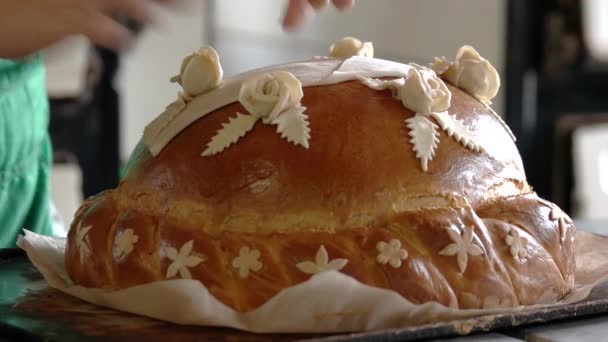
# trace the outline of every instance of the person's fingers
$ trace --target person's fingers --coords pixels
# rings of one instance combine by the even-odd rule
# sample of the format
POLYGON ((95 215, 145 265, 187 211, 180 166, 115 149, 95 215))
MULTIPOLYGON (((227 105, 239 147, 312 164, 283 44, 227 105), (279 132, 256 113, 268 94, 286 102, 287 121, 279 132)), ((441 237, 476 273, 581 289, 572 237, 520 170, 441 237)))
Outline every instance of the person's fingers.
POLYGON ((125 48, 129 43, 131 39, 131 34, 128 29, 109 17, 100 12, 96 11, 84 18, 81 24, 82 29, 78 32, 88 37, 93 43, 110 49, 119 50, 125 48))
POLYGON ((324 10, 327 6, 329 2, 329 0, 309 0, 310 5, 318 12, 324 10))
POLYGON ((105 13, 119 15, 127 16, 133 19, 137 20, 141 22, 147 22, 153 20, 153 14, 150 5, 147 0, 104 0, 103 10, 105 13))
POLYGON ((290 0, 289 3, 288 8, 284 17, 283 24, 284 28, 288 29, 292 29, 299 28, 305 25, 312 16, 314 16, 315 11, 309 1, 310 0, 290 0))
POLYGON ((196 11, 200 11, 204 8, 205 4, 200 0, 151 0, 153 3, 161 5, 172 10, 184 13, 192 13, 196 11))
POLYGON ((354 5, 354 0, 332 0, 333 3, 336 8, 341 11, 345 11, 351 9, 354 5))

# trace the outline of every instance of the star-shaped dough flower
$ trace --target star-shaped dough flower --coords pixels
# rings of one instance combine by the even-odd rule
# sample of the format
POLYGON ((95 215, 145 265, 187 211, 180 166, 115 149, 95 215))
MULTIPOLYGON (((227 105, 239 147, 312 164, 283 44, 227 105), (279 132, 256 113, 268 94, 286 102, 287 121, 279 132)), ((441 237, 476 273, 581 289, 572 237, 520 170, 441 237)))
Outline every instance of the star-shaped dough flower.
POLYGON ((90 225, 83 227, 82 225, 82 221, 80 221, 77 227, 76 234, 76 243, 79 253, 80 260, 81 264, 84 263, 84 258, 90 254, 91 250, 88 241, 87 236, 89 232, 94 226, 90 225))
POLYGON ((459 269, 463 274, 466 271, 469 255, 474 256, 478 256, 484 253, 481 247, 474 243, 473 228, 465 226, 464 229, 464 233, 461 233, 460 230, 449 227, 447 228, 447 232, 450 238, 453 242, 441 250, 438 254, 445 256, 457 256, 457 261, 459 269))
POLYGON ((166 250, 166 254, 169 259, 173 261, 170 265, 167 270, 166 276, 168 279, 176 276, 179 271, 180 278, 187 279, 191 279, 192 277, 189 268, 194 267, 206 260, 204 257, 190 255, 192 251, 193 247, 193 239, 183 244, 178 253, 178 251, 174 248, 169 246, 166 250))
POLYGON ((296 264, 296 267, 301 271, 307 274, 315 274, 323 272, 332 270, 339 271, 348 264, 348 260, 344 259, 336 259, 329 261, 329 257, 324 245, 321 245, 316 254, 315 261, 306 261, 296 264))
POLYGON ((406 249, 402 248, 401 240, 396 239, 391 239, 389 243, 382 241, 378 242, 376 246, 377 250, 379 253, 376 258, 377 262, 384 265, 388 264, 394 268, 398 268, 402 266, 402 260, 404 260, 408 257, 408 253, 406 249))
POLYGON ((114 241, 114 254, 113 252, 115 258, 119 258, 128 255, 133 249, 134 244, 138 242, 139 238, 136 234, 135 236, 133 229, 125 229, 127 230, 119 231, 116 235, 114 241))
POLYGON ((263 264, 259 261, 260 255, 260 251, 255 249, 252 250, 248 247, 245 246, 240 249, 239 256, 232 260, 232 267, 239 269, 239 276, 242 278, 248 278, 250 271, 257 272, 262 268, 263 264))

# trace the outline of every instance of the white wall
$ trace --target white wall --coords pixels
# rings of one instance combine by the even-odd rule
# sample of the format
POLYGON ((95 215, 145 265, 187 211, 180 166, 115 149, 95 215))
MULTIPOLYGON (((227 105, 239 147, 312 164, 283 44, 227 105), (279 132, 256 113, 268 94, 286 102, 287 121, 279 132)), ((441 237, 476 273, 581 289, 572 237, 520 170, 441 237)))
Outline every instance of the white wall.
POLYGON ((117 81, 117 87, 121 93, 122 127, 121 131, 122 147, 121 156, 126 160, 141 137, 143 129, 147 123, 163 111, 164 107, 176 98, 179 89, 177 85, 170 83, 169 78, 178 73, 182 58, 198 49, 203 44, 205 39, 203 20, 205 1, 197 1, 192 3, 186 11, 160 10, 158 16, 160 21, 158 26, 145 30, 130 51, 125 54, 122 62, 121 71, 117 81))
POLYGON ((576 210, 575 214, 577 218, 591 220, 608 220, 608 124, 598 125, 584 126, 574 131, 572 139, 573 143, 573 149, 572 147, 574 181, 576 187, 573 193, 576 200, 576 210))
MULTIPOLYGON (((465 44, 473 45, 502 72, 504 63, 506 0, 358 0, 354 9, 346 14, 340 14, 333 9, 318 17, 306 31, 296 34, 284 35, 279 24, 284 1, 221 0, 217 2, 216 44, 227 73, 231 74, 255 67, 309 57, 313 55, 325 55, 331 43, 347 35, 374 42, 376 57, 407 62, 426 62, 435 56, 453 57, 459 47, 465 44)), ((494 100, 497 111, 502 111, 502 93, 494 100)))
MULTIPOLYGON (((295 39, 307 42, 330 43, 346 35, 350 35, 373 41, 378 51, 382 53, 410 58, 426 58, 440 54, 453 55, 457 48, 464 44, 472 44, 478 47, 485 56, 501 66, 503 60, 505 0, 359 0, 355 8, 345 15, 332 10, 316 19, 306 31, 291 35, 286 39, 295 39)), ((221 0, 217 2, 217 25, 218 33, 237 33, 242 35, 242 39, 271 38, 286 40, 279 24, 283 1, 221 0)))

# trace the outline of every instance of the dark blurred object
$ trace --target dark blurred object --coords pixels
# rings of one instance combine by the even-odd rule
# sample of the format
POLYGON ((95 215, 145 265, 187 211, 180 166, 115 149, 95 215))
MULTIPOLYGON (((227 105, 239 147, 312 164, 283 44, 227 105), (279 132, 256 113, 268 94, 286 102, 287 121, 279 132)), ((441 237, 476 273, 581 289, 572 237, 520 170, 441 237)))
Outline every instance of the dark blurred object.
MULTIPOLYGON (((51 116, 50 125, 50 132, 57 162, 65 162, 75 159, 82 171, 82 193, 85 198, 89 197, 107 189, 116 187, 119 180, 120 158, 120 97, 114 86, 114 80, 120 64, 119 56, 116 52, 101 48, 94 47, 91 54, 89 71, 87 75, 87 89, 77 98, 50 98, 50 105, 51 116)), ((132 20, 121 20, 135 35, 143 29, 142 25, 132 20)))
POLYGON ((75 158, 82 171, 82 191, 85 198, 109 188, 115 187, 118 183, 119 165, 120 124, 118 95, 114 89, 112 83, 118 67, 118 56, 114 53, 104 49, 95 48, 91 55, 92 59, 87 85, 87 90, 78 98, 50 98, 50 105, 51 118, 49 127, 57 162, 64 161, 75 158))
POLYGON ((583 25, 582 6, 581 0, 548 0, 542 1, 508 0, 506 64, 506 118, 518 139, 517 143, 523 158, 529 181, 539 195, 552 201, 570 213, 573 207, 572 190, 574 186, 572 171, 572 132, 576 127, 608 121, 608 99, 604 92, 608 85, 608 74, 606 66, 591 60, 585 46, 582 29, 583 25))
POLYGON ((583 44, 582 21, 582 13, 580 0, 556 0, 548 6, 546 15, 543 19, 543 27, 541 28, 544 38, 542 49, 541 65, 543 75, 548 78, 559 78, 563 76, 565 72, 576 72, 580 70, 586 57, 583 44))

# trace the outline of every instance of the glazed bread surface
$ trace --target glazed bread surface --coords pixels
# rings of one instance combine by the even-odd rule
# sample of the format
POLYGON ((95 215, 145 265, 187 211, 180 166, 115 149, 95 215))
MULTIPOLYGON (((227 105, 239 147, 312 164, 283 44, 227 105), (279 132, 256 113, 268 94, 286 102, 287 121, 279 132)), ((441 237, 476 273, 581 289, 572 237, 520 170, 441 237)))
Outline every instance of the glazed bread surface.
POLYGON ((66 268, 75 283, 88 287, 119 289, 155 281, 180 277, 200 280, 216 298, 242 313, 256 308, 283 289, 301 283, 320 270, 334 269, 372 286, 394 290, 413 303, 436 301, 450 307, 473 308, 526 305, 557 300, 572 290, 574 278, 574 225, 558 207, 539 198, 528 186, 517 148, 491 109, 458 88, 448 85, 453 97, 448 112, 468 126, 485 150, 471 152, 441 130, 436 153, 425 173, 410 145, 405 120, 415 115, 387 92, 373 90, 356 81, 305 88, 302 103, 310 120, 311 140, 309 150, 286 142, 269 126, 259 124, 237 143, 216 156, 200 157, 201 151, 226 120, 245 109, 237 101, 198 120, 176 136, 155 158, 141 143, 130 158, 126 175, 118 187, 87 200, 76 214, 66 248, 66 268))

